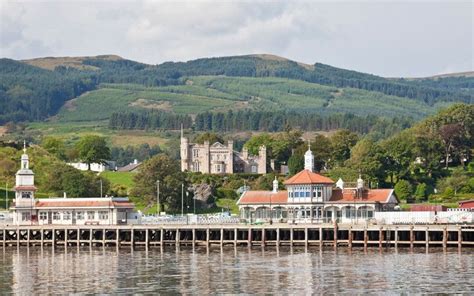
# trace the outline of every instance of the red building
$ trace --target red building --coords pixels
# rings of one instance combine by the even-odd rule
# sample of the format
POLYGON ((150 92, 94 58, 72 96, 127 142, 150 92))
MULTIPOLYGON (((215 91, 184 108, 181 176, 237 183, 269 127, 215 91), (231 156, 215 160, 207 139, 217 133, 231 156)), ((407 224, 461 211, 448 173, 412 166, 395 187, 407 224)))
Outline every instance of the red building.
POLYGON ((437 205, 419 204, 415 204, 410 207, 410 211, 425 211, 434 212, 447 211, 447 207, 442 205, 437 205))
POLYGON ((468 200, 460 201, 458 202, 459 206, 459 208, 466 209, 474 209, 474 199, 472 200, 468 200))

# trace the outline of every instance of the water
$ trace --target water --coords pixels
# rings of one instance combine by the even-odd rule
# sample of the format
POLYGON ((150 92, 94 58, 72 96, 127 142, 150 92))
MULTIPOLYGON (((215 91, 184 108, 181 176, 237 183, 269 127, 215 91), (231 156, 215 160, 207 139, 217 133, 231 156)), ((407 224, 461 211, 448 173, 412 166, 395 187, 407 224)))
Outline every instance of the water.
POLYGON ((0 252, 0 295, 11 293, 26 295, 42 294, 98 293, 105 294, 161 293, 206 294, 291 294, 295 295, 336 293, 341 294, 388 294, 437 292, 474 294, 474 249, 465 249, 461 252, 430 249, 428 253, 423 249, 380 250, 376 249, 350 251, 346 247, 338 250, 312 248, 308 249, 286 248, 263 250, 259 248, 212 248, 182 249, 168 248, 163 251, 159 249, 141 250, 106 248, 80 248, 56 249, 48 248, 10 248, 0 252))

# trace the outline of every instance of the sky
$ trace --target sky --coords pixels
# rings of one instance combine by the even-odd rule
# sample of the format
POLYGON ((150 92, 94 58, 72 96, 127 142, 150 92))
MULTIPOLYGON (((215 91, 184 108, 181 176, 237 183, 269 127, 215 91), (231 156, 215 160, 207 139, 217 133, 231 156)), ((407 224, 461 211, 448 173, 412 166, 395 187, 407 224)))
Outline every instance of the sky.
POLYGON ((338 67, 389 77, 421 77, 453 72, 474 71, 474 1, 352 1, 212 1, 117 1, 107 0, 85 1, 72 0, 54 1, 20 1, 0 0, 0 57, 23 59, 48 56, 91 56, 105 54, 115 54, 129 59, 151 64, 157 64, 169 61, 185 61, 205 57, 268 53, 310 64, 318 62, 338 67))

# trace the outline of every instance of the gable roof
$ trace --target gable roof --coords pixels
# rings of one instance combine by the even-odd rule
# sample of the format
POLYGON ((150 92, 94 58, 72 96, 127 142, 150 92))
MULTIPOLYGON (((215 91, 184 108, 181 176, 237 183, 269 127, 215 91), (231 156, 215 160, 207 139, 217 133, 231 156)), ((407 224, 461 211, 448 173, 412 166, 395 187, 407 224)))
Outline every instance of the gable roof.
MULTIPOLYGON (((360 203, 374 202, 387 203, 389 202, 393 192, 393 189, 364 189, 362 192, 362 197, 356 197, 355 193, 356 189, 355 188, 347 189, 342 189, 336 188, 333 189, 331 198, 328 202, 336 202, 345 203, 349 202, 360 203)), ((398 204, 398 199, 396 199, 396 200, 398 204)))
POLYGON ((216 142, 212 144, 211 147, 212 148, 228 148, 227 146, 219 142, 216 142))
POLYGON ((333 180, 329 178, 305 169, 301 171, 289 179, 284 182, 285 185, 308 184, 334 184, 333 180))
POLYGON ((279 191, 275 193, 271 191, 245 191, 242 195, 237 204, 269 204, 270 202, 273 204, 286 204, 288 197, 287 191, 279 191))
POLYGON ((130 164, 129 164, 125 166, 121 167, 116 170, 119 172, 129 172, 134 170, 140 166, 141 166, 142 163, 132 163, 130 164))

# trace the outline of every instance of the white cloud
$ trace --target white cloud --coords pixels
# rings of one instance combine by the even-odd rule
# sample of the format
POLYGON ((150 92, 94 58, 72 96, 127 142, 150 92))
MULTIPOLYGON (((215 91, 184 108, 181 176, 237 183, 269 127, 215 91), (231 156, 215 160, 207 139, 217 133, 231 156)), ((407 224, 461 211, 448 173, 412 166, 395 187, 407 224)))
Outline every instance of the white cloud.
POLYGON ((256 53, 271 53, 308 63, 321 62, 341 67, 389 76, 424 76, 438 73, 446 69, 454 71, 473 70, 473 4, 469 2, 419 2, 414 4, 406 2, 330 2, 216 1, 212 2, 196 1, 175 2, 169 1, 99 1, 94 2, 72 1, 7 1, 0 3, 0 56, 18 59, 42 56, 60 56, 116 54, 132 59, 153 64, 168 61, 180 61, 204 57, 256 53))

